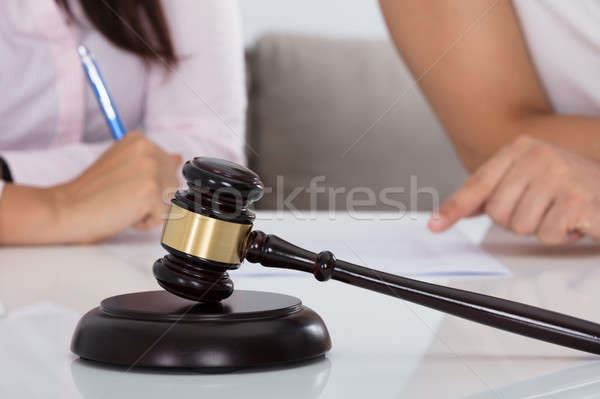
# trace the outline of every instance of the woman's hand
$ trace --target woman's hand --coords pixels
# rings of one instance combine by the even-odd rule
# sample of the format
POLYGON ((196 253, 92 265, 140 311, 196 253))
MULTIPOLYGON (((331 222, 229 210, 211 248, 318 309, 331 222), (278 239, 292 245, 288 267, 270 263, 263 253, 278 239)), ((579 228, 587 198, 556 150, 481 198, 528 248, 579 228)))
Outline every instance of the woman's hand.
POLYGON ((167 153, 138 132, 130 132, 121 141, 117 142, 100 157, 96 162, 73 181, 48 189, 56 216, 56 229, 53 233, 57 242, 77 243, 98 241, 132 226, 142 229, 149 229, 161 224, 167 205, 166 194, 174 192, 179 186, 177 175, 179 167, 182 161, 181 156, 167 153))
POLYGON ((585 234, 600 240, 600 163, 550 144, 524 136, 502 149, 475 172, 460 189, 447 200, 429 222, 430 229, 435 232, 441 232, 447 229, 461 218, 484 212, 500 225, 522 235, 536 235, 544 244, 553 245, 574 242, 585 234))

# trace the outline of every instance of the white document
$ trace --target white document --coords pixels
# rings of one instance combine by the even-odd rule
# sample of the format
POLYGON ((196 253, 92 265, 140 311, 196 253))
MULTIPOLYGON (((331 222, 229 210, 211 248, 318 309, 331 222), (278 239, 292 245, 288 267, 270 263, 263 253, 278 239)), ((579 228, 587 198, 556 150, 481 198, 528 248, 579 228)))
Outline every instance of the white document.
MULTIPOLYGON (((403 276, 499 276, 510 275, 506 268, 472 241, 457 227, 442 234, 432 234, 426 227, 427 218, 425 214, 408 214, 401 218, 390 214, 370 215, 362 214, 359 219, 346 213, 317 213, 310 217, 286 213, 280 215, 262 212, 258 214, 254 229, 274 234, 298 246, 316 252, 329 249, 339 259, 367 267, 403 276)), ((160 245, 160 230, 141 234, 129 231, 100 245, 105 250, 141 268, 150 268, 155 260, 167 253, 160 245)), ((303 276, 302 272, 265 267, 244 262, 234 276, 271 276, 276 275, 303 276)))
MULTIPOLYGON (((424 214, 408 214, 401 218, 392 218, 392 214, 368 215, 360 215, 360 219, 353 217, 346 213, 332 215, 331 219, 327 213, 321 213, 315 220, 295 218, 287 213, 282 221, 274 217, 268 220, 258 220, 254 228, 277 235, 301 247, 316 252, 328 249, 335 254, 336 258, 367 267, 402 276, 464 276, 509 275, 508 270, 500 263, 471 241, 456 227, 442 234, 433 234, 426 227, 428 217, 424 214)), ((264 267, 245 264, 246 272, 253 268, 255 273, 264 273, 264 267)), ((275 269, 271 269, 270 273, 280 273, 275 269)))

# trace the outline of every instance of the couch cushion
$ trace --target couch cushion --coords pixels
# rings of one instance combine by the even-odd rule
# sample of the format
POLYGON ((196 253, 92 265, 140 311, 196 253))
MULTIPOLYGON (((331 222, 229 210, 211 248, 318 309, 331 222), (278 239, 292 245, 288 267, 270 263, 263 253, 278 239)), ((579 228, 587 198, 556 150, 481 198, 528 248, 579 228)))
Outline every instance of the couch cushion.
POLYGON ((262 37, 250 52, 248 59, 251 81, 248 137, 250 166, 263 177, 265 184, 272 189, 261 202, 262 207, 271 209, 295 191, 301 191, 291 203, 298 209, 310 209, 312 205, 322 209, 346 209, 348 198, 367 199, 370 195, 365 190, 371 190, 376 197, 375 203, 358 208, 392 209, 402 207, 396 203, 385 203, 378 196, 383 195, 394 200, 400 200, 409 210, 429 210, 436 205, 428 188, 434 188, 443 200, 465 179, 465 173, 441 127, 390 43, 363 40, 333 39, 278 34, 262 37), (326 193, 311 194, 305 190, 312 179, 319 176, 318 187, 326 187, 326 193), (330 188, 339 189, 335 196, 330 188), (421 190, 417 196, 416 187, 421 190))

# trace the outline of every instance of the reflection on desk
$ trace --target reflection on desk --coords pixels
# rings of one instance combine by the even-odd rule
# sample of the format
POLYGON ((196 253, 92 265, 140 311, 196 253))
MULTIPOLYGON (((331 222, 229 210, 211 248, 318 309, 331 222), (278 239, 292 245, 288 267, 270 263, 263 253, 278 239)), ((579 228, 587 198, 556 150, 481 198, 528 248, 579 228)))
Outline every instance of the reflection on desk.
POLYGON ((78 359, 72 362, 71 371, 73 379, 78 390, 85 399, 103 398, 120 399, 131 399, 142 398, 146 399, 185 398, 192 397, 216 399, 247 398, 272 398, 309 399, 319 397, 329 378, 331 363, 327 358, 321 358, 310 362, 277 369, 267 369, 249 372, 235 372, 227 374, 200 374, 189 371, 166 371, 138 370, 126 371, 126 369, 110 367, 78 359))
POLYGON ((577 398, 595 398, 600 397, 600 362, 594 361, 580 366, 568 368, 563 370, 538 377, 525 380, 519 382, 465 397, 465 399, 510 398, 560 398, 564 399, 577 398))

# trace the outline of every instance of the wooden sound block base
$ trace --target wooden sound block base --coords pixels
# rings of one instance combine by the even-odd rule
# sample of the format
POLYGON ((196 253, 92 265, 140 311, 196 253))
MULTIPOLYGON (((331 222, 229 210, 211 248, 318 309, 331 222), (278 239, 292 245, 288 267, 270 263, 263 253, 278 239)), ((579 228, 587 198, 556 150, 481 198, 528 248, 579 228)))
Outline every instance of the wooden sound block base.
POLYGON ((312 359, 321 356, 331 348, 331 341, 326 327, 319 315, 302 304, 298 298, 281 294, 253 291, 235 291, 231 297, 217 304, 200 303, 184 299, 164 291, 151 291, 116 296, 103 300, 100 306, 86 313, 77 325, 71 344, 71 350, 82 358, 109 364, 135 368, 140 367, 197 369, 214 372, 226 372, 242 368, 257 367, 269 367, 312 359))

